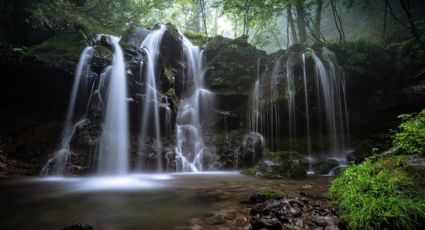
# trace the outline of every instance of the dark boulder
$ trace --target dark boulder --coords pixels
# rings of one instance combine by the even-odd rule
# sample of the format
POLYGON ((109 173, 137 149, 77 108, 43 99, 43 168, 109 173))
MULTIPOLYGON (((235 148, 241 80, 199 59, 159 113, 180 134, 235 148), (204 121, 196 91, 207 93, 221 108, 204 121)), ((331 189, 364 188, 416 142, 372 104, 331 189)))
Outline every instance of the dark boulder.
POLYGON ((251 167, 255 165, 262 157, 262 153, 263 153, 265 147, 265 143, 264 139, 262 135, 256 132, 251 132, 245 136, 244 137, 242 144, 242 149, 240 159, 241 157, 241 165, 244 167, 251 167))
POLYGON ((94 229, 91 225, 85 224, 81 224, 77 223, 79 224, 73 224, 65 227, 60 230, 94 230, 94 229))

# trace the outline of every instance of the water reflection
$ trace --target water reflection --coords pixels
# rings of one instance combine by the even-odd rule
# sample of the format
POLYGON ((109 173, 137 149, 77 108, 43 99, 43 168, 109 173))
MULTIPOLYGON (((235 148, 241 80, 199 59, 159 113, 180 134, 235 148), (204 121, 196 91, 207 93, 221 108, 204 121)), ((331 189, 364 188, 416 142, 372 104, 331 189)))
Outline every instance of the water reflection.
POLYGON ((246 199, 254 192, 264 187, 283 187, 286 193, 298 192, 300 187, 308 183, 316 190, 326 190, 328 178, 311 178, 307 181, 285 180, 268 180, 242 176, 235 172, 208 172, 210 173, 187 174, 183 173, 161 174, 134 174, 124 177, 102 177, 74 178, 54 177, 4 180, 0 180, 0 214, 2 218, 0 229, 57 229, 73 223, 87 223, 98 229, 171 229, 175 226, 185 224, 191 217, 198 217, 222 209, 236 209, 240 207, 239 201, 246 199))

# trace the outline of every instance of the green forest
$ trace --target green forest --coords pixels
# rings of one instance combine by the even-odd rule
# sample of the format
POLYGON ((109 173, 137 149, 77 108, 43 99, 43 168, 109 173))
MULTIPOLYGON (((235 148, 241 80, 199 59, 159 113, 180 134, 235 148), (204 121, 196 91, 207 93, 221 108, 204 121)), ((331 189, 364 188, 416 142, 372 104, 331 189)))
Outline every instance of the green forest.
POLYGON ((174 229, 178 230, 255 229, 425 229, 425 1, 419 0, 21 0, 3 0, 0 4, 0 160, 0 229, 52 229, 75 230, 112 229, 174 229))

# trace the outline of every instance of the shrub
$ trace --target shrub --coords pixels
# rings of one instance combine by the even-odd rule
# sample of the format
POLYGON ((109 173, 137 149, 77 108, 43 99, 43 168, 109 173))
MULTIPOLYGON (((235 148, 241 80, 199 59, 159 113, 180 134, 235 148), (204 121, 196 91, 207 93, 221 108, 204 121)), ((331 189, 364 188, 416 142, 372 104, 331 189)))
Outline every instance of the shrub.
POLYGON ((425 109, 417 115, 412 114, 408 115, 402 115, 398 116, 403 120, 403 123, 399 126, 400 130, 394 136, 393 142, 397 147, 399 152, 405 154, 420 154, 425 155, 425 109))
POLYGON ((419 224, 423 224, 425 217, 425 199, 414 195, 411 191, 415 189, 415 184, 412 179, 408 177, 402 166, 407 156, 399 156, 388 159, 375 162, 369 159, 361 164, 348 167, 341 175, 332 182, 328 195, 330 199, 334 200, 336 204, 341 210, 341 221, 346 224, 351 229, 383 229, 387 228, 396 229, 415 229, 419 224))

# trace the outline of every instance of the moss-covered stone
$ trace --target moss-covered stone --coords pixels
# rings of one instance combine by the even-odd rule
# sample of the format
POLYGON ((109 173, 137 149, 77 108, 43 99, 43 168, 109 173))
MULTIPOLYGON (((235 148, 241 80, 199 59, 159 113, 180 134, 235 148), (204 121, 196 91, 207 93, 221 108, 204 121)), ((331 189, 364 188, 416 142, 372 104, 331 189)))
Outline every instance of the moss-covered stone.
POLYGON ((245 168, 247 169, 243 169, 241 172, 241 174, 249 176, 255 176, 256 174, 256 169, 254 168, 245 168))
POLYGON ((333 159, 328 159, 320 163, 316 166, 315 165, 315 170, 317 174, 327 174, 333 169, 338 166, 339 166, 339 162, 337 160, 333 159))
POLYGON ((283 198, 285 194, 282 192, 278 190, 270 188, 266 189, 264 189, 258 192, 250 197, 249 200, 250 203, 259 203, 266 202, 264 201, 275 199, 273 200, 278 200, 283 198))
POLYGON ((233 40, 219 36, 217 36, 210 40, 206 49, 207 61, 207 77, 212 89, 219 93, 226 95, 239 94, 249 95, 249 94, 253 81, 257 74, 257 59, 266 54, 260 51, 242 39, 235 39, 233 40))

